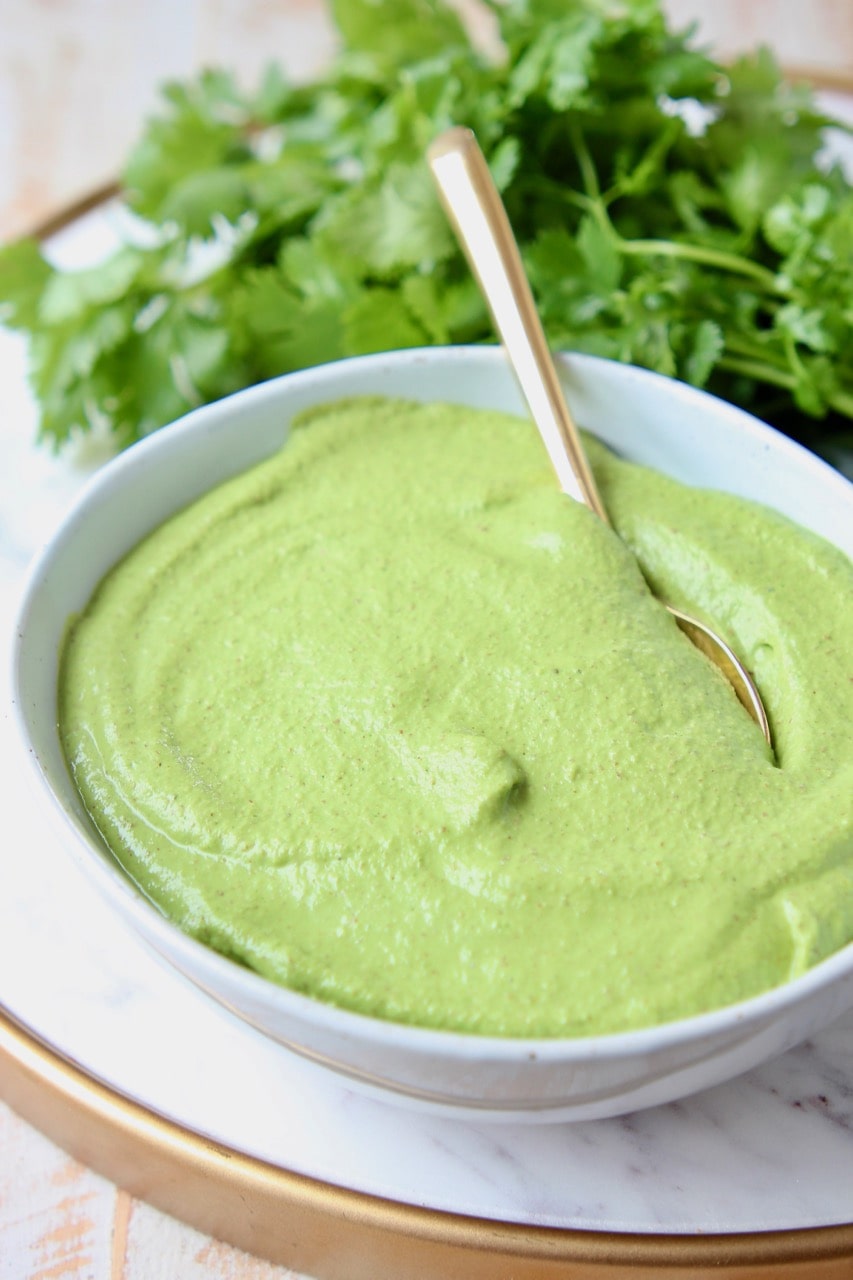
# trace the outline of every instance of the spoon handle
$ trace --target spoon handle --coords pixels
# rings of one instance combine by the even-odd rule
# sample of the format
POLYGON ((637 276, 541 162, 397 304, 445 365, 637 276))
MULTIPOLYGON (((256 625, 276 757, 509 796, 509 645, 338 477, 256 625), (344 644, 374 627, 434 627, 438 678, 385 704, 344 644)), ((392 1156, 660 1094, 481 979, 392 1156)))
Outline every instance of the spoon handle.
POLYGON ((608 517, 574 423, 570 415, 506 212, 474 133, 463 127, 453 127, 438 136, 428 149, 427 158, 447 214, 490 309, 494 325, 506 348, 513 352, 513 369, 534 419, 538 425, 562 490, 594 511, 606 523, 608 517))

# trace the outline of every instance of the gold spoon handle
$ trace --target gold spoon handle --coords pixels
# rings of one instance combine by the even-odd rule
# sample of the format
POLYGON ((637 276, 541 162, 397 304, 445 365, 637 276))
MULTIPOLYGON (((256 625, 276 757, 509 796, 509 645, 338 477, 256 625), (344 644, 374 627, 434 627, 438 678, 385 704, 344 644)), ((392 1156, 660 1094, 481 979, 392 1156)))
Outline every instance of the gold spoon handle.
POLYGON ((436 138, 426 154, 447 214, 490 309, 495 328, 512 357, 513 368, 534 420, 538 425, 562 490, 594 511, 605 523, 609 520, 574 423, 571 418, 506 212, 474 134, 465 127, 453 127, 436 138))

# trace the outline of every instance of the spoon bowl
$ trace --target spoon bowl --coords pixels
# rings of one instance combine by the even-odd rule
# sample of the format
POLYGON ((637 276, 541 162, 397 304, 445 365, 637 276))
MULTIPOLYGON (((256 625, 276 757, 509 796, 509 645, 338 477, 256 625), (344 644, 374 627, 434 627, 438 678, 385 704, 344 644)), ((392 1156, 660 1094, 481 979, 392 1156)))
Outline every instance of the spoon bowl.
MULTIPOLYGON (((474 133, 465 127, 454 127, 439 135, 428 148, 428 159, 444 208, 481 290, 533 418, 543 439, 562 490, 594 511, 607 524, 609 518, 571 414, 542 327, 509 219, 474 133)), ((665 605, 685 634, 721 671, 772 747, 769 724, 761 696, 748 670, 730 647, 712 628, 669 604, 665 605)))

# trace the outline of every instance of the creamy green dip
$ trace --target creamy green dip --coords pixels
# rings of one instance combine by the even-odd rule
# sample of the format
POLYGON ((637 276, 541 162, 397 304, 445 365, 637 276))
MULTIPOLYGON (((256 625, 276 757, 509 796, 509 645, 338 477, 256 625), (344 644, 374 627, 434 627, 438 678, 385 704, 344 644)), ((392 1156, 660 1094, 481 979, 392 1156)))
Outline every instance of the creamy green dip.
POLYGON ((853 938, 853 569, 843 553, 770 511, 718 493, 692 490, 589 445, 605 501, 624 540, 558 489, 535 429, 523 419, 443 405, 376 399, 340 402, 305 414, 279 455, 212 492, 157 530, 111 572, 69 632, 60 675, 61 739, 88 810, 117 858, 153 901, 188 933, 277 982, 347 1008, 417 1025, 510 1036, 576 1036, 640 1027, 721 1006, 791 979, 853 938), (684 636, 647 587, 636 560, 658 592, 716 623, 755 672, 772 721, 776 759, 722 677, 684 636))

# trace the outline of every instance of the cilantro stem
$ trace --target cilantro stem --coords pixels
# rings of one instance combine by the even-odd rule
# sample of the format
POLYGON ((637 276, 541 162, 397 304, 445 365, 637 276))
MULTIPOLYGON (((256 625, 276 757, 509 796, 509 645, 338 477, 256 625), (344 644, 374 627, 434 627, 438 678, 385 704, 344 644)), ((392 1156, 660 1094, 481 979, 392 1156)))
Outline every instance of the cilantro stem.
MULTIPOLYGON (((797 376, 763 360, 745 359, 724 355, 717 361, 717 368, 724 371, 737 374, 793 392, 797 385, 797 376)), ((853 418, 853 393, 838 389, 826 398, 826 403, 828 407, 849 418, 853 418)))
MULTIPOLYGON (((748 277, 758 282, 769 292, 778 293, 775 274, 768 269, 742 256, 715 249, 677 241, 644 239, 627 240, 619 235, 607 211, 606 199, 602 195, 597 172, 582 131, 576 125, 571 128, 572 143, 578 161, 585 194, 591 211, 605 231, 611 236, 618 251, 627 256, 663 256, 682 259, 748 277)), ((615 188, 609 197, 614 198, 617 193, 615 188)), ((671 140, 667 137, 667 145, 671 145, 671 140)))
POLYGON ((597 202, 581 191, 574 190, 550 179, 540 179, 527 180, 520 188, 521 194, 528 198, 542 197, 555 203, 564 203, 582 212, 595 214, 597 210, 597 202))
POLYGON ((588 198, 604 211, 600 187, 596 169, 582 132, 577 125, 573 125, 570 130, 573 146, 577 157, 585 192, 588 198))
POLYGON ((832 394, 828 399, 829 406, 838 412, 852 419, 853 419, 853 392, 848 392, 841 390, 832 394))
POLYGON ((800 377, 806 376, 806 371, 797 351, 796 344, 790 332, 783 335, 783 341, 786 354, 790 363, 796 374, 800 377))
MULTIPOLYGON (((715 249, 677 241, 644 239, 627 240, 619 235, 607 211, 607 201, 620 194, 616 188, 603 198, 594 162, 581 129, 575 125, 571 128, 572 141, 580 169, 584 190, 590 204, 590 209, 599 223, 612 236, 616 248, 625 256, 662 256, 677 258, 751 278, 763 286, 766 291, 777 294, 778 289, 774 272, 742 256, 715 249)), ((667 148, 673 140, 665 133, 664 137, 667 148)))
POLYGON ((717 363, 717 368, 744 376, 789 390, 793 390, 796 385, 797 379, 793 374, 770 363, 756 359, 747 359, 736 356, 730 356, 722 355, 717 363))
MULTIPOLYGON (((726 350, 740 356, 750 359, 754 359, 760 362, 769 364, 773 363, 767 352, 759 345, 736 333, 726 334, 726 350)), ((778 367, 784 368, 784 365, 778 367)))
POLYGON ((762 266, 738 255, 677 241, 644 239, 626 240, 618 236, 614 229, 619 251, 628 256, 664 256, 682 259, 736 274, 747 276, 757 281, 769 292, 778 292, 776 278, 773 272, 762 266))

